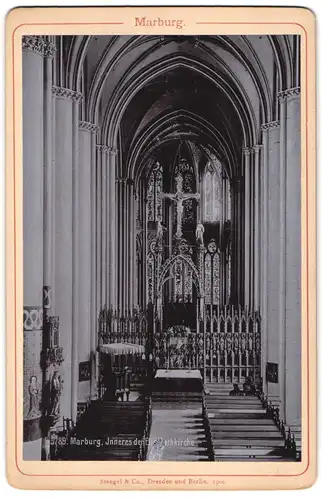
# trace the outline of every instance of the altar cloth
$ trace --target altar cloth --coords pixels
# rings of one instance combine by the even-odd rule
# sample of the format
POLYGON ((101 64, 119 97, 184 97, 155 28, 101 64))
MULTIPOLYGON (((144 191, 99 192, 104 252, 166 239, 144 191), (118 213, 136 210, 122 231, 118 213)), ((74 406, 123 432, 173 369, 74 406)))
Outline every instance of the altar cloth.
POLYGON ((175 370, 158 369, 156 373, 155 378, 163 379, 200 379, 201 381, 202 377, 200 371, 196 369, 192 370, 188 370, 184 369, 183 370, 173 369, 175 370))
POLYGON ((112 343, 108 344, 102 344, 99 346, 99 350, 101 353, 108 354, 117 355, 138 354, 142 354, 146 351, 145 350, 144 346, 139 344, 119 343, 112 343))

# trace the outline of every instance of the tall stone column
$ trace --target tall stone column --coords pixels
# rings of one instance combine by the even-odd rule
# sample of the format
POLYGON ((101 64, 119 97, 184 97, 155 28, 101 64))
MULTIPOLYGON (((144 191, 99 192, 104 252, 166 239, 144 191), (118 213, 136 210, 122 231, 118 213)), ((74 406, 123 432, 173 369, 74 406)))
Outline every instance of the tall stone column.
POLYGON ((250 190, 251 162, 251 148, 244 148, 244 153, 245 161, 244 168, 245 184, 244 195, 245 199, 244 212, 244 254, 244 263, 245 261, 244 270, 244 284, 245 306, 249 309, 251 305, 250 299, 251 283, 251 217, 250 204, 251 194, 250 190))
POLYGON ((109 152, 106 159, 106 199, 105 203, 106 211, 105 240, 106 238, 106 275, 105 279, 106 295, 106 304, 109 309, 111 305, 110 290, 110 283, 111 279, 110 272, 111 271, 110 264, 110 252, 111 248, 110 243, 110 232, 109 228, 110 222, 110 214, 109 210, 110 204, 110 183, 111 181, 109 169, 109 152))
POLYGON ((93 131, 91 135, 91 298, 90 296, 91 304, 91 350, 92 354, 91 373, 91 397, 96 400, 97 392, 97 357, 96 350, 98 341, 97 336, 97 305, 96 282, 96 251, 97 247, 96 236, 96 202, 97 198, 96 185, 96 131, 93 131))
MULTIPOLYGON (((55 260, 54 256, 55 226, 55 187, 53 165, 54 154, 53 153, 53 125, 55 117, 53 110, 53 98, 52 94, 53 74, 53 57, 55 56, 56 48, 54 44, 47 42, 47 56, 44 61, 44 179, 44 236, 43 275, 44 280, 43 295, 43 312, 44 318, 42 355, 43 383, 43 392, 49 389, 55 369, 57 369, 57 364, 53 361, 53 357, 50 353, 56 352, 59 347, 55 342, 56 337, 58 341, 59 327, 59 318, 52 315, 55 308, 55 298, 52 293, 54 276, 54 264, 55 260), (54 343, 56 351, 52 351, 54 343)), ((59 415, 55 419, 47 418, 50 409, 43 404, 42 445, 42 460, 49 460, 50 448, 49 432, 51 427, 54 426, 59 415)), ((59 361, 58 365, 60 366, 61 362, 56 355, 54 360, 59 361)))
POLYGON ((107 156, 109 152, 109 148, 101 148, 101 300, 102 306, 107 306, 107 295, 106 297, 107 289, 106 285, 107 275, 107 176, 107 156))
POLYGON ((79 262, 80 260, 80 244, 79 237, 81 221, 79 217, 79 210, 82 203, 80 199, 79 156, 79 101, 74 98, 72 108, 72 350, 71 389, 71 412, 72 420, 76 423, 78 394, 78 374, 80 326, 80 285, 81 283, 79 274, 80 270, 79 262))
POLYGON ((109 229, 109 244, 110 248, 109 253, 109 265, 110 269, 109 274, 110 278, 109 285, 109 302, 112 307, 115 308, 117 304, 117 299, 116 292, 117 288, 116 277, 116 268, 117 264, 116 257, 116 241, 117 237, 116 230, 116 160, 117 150, 112 147, 109 150, 108 174, 109 172, 109 208, 108 223, 109 229))
POLYGON ((47 45, 51 48, 45 60, 44 73, 44 80, 45 84, 44 89, 44 262, 44 285, 47 289, 48 293, 47 297, 48 301, 45 308, 47 315, 51 315, 51 307, 52 303, 51 290, 54 273, 54 250, 53 246, 54 238, 54 194, 53 149, 53 98, 52 93, 53 71, 53 57, 55 53, 55 47, 52 43, 47 45))
POLYGON ((131 186, 129 178, 125 179, 124 201, 124 247, 123 245, 124 253, 125 264, 124 271, 124 300, 126 314, 129 310, 130 286, 130 249, 130 192, 131 186))
POLYGON ((98 286, 98 298, 100 305, 99 309, 105 305, 109 307, 116 304, 116 250, 115 246, 116 232, 116 194, 115 159, 117 151, 109 146, 103 145, 97 145, 97 192, 98 196, 97 203, 97 231, 101 231, 98 237, 97 268, 98 278, 100 282, 98 286))
POLYGON ((78 275, 78 257, 77 253, 78 239, 78 145, 78 108, 82 95, 70 89, 53 86, 52 91, 54 96, 55 118, 54 130, 55 140, 55 162, 54 167, 55 177, 55 274, 53 287, 55 298, 55 313, 60 319, 60 341, 64 354, 64 362, 61 369, 61 376, 64 381, 60 404, 61 416, 75 419, 76 415, 77 395, 77 360, 78 330, 78 294, 79 290, 78 275))
POLYGON ((95 144, 95 130, 92 130, 92 159, 93 169, 91 181, 92 242, 92 288, 93 292, 92 321, 93 334, 91 336, 91 356, 92 360, 91 377, 91 397, 95 399, 97 392, 97 370, 96 351, 98 340, 98 318, 103 307, 115 306, 117 293, 116 289, 115 238, 115 168, 114 159, 116 152, 109 146, 99 144, 95 144))
POLYGON ((267 339, 268 331, 267 326, 268 312, 268 258, 268 186, 269 164, 269 141, 267 124, 265 124, 261 127, 262 133, 263 155, 263 163, 261 167, 261 218, 262 222, 261 227, 261 238, 262 242, 261 251, 261 295, 260 299, 261 319, 262 331, 261 342, 262 346, 261 351, 261 370, 263 382, 263 390, 267 394, 266 375, 267 351, 267 339))
POLYGON ((255 311, 258 311, 260 308, 260 249, 261 245, 260 236, 260 228, 261 224, 260 217, 260 162, 261 150, 262 146, 258 145, 253 146, 254 158, 254 175, 253 179, 254 189, 254 257, 254 275, 253 298, 253 306, 255 311))
POLYGON ((243 287, 244 283, 243 276, 244 278, 244 235, 243 226, 244 218, 242 214, 244 214, 243 196, 244 188, 244 177, 237 177, 234 179, 233 194, 233 212, 232 217, 233 229, 232 234, 234 237, 232 243, 232 272, 231 295, 233 301, 237 304, 242 304, 244 297, 244 291, 243 287))
POLYGON ((280 237, 280 285, 279 294, 280 318, 281 360, 283 373, 281 373, 283 407, 286 423, 292 426, 299 426, 301 422, 301 143, 300 132, 301 128, 300 117, 300 87, 286 90, 279 93, 281 130, 280 135, 281 148, 280 155, 281 162, 280 195, 280 222, 281 226, 280 237))
POLYGON ((44 134, 43 121, 44 91, 44 41, 42 37, 32 36, 23 37, 23 51, 22 55, 23 73, 23 164, 24 168, 23 185, 23 209, 24 217, 23 232, 24 252, 23 256, 24 272, 24 307, 23 314, 24 336, 24 350, 23 354, 24 366, 23 397, 24 442, 23 455, 25 460, 41 460, 41 428, 40 424, 41 412, 39 402, 42 386, 42 375, 40 354, 42 349, 43 321, 43 263, 44 201, 43 197, 44 189, 43 167, 44 159, 44 134))
POLYGON ((279 250, 279 286, 278 301, 279 299, 278 310, 280 351, 279 372, 280 396, 280 410, 282 418, 286 419, 286 393, 285 389, 286 385, 286 188, 287 176, 286 172, 287 166, 286 143, 287 139, 287 129, 286 125, 287 115, 286 97, 284 93, 280 99, 280 167, 279 190, 279 239, 280 243, 279 250))
POLYGON ((118 284, 119 292, 119 306, 121 311, 126 314, 131 310, 134 304, 133 299, 134 274, 136 225, 134 219, 134 188, 132 179, 124 178, 119 178, 117 183, 118 189, 118 246, 119 266, 118 264, 119 274, 118 284))
POLYGON ((138 290, 138 257, 137 253, 136 244, 137 232, 139 228, 137 220, 138 208, 138 189, 137 192, 134 185, 133 192, 133 220, 132 224, 133 228, 133 306, 138 306, 139 302, 137 290, 138 290))
POLYGON ((118 206, 117 223, 118 230, 117 237, 117 254, 118 258, 117 273, 118 271, 117 280, 118 299, 117 303, 118 307, 122 314, 125 312, 125 290, 126 286, 125 279, 125 256, 123 252, 124 246, 125 230, 124 228, 126 216, 125 205, 125 200, 126 180, 123 178, 117 178, 117 208, 118 206))
POLYGON ((227 220, 227 178, 224 176, 222 176, 222 180, 221 217, 221 243, 220 264, 220 305, 227 304, 227 274, 226 251, 224 237, 225 224, 227 220))
POLYGON ((96 318, 98 319, 101 310, 103 306, 102 297, 102 157, 104 154, 104 150, 107 146, 97 145, 96 148, 96 318))
POLYGON ((262 214, 261 251, 262 255, 261 274, 262 287, 261 296, 262 342, 262 369, 265 391, 274 403, 280 399, 280 382, 266 382, 266 362, 279 364, 280 343, 278 321, 279 310, 278 305, 278 295, 280 275, 279 268, 279 255, 280 239, 277 237, 280 225, 279 213, 280 209, 280 129, 278 121, 273 121, 262 125, 263 145, 263 164, 261 168, 262 200, 261 208, 262 214))
POLYGON ((134 183, 130 178, 129 183, 129 215, 128 213, 129 221, 129 227, 128 231, 129 233, 129 309, 132 310, 134 306, 134 290, 135 274, 136 252, 135 242, 136 228, 136 222, 134 217, 135 211, 135 202, 134 183))
MULTIPOLYGON (((93 334, 94 334, 92 294, 93 294, 92 279, 93 266, 92 257, 92 252, 93 206, 92 179, 95 168, 93 150, 95 150, 94 138, 98 129, 93 123, 82 121, 79 124, 78 194, 78 208, 79 230, 78 244, 76 250, 78 253, 78 265, 79 287, 78 297, 79 303, 78 307, 79 311, 78 352, 78 362, 90 362, 91 368, 94 361, 96 347, 93 344, 93 334)), ((78 383, 78 401, 86 401, 91 392, 91 380, 86 381, 82 381, 78 383)))
POLYGON ((121 309, 121 290, 120 286, 121 280, 121 271, 122 273, 121 264, 121 253, 120 255, 121 247, 121 236, 120 223, 121 201, 121 178, 116 178, 116 225, 119 229, 116 235, 116 261, 117 265, 116 282, 116 303, 117 309, 121 309))

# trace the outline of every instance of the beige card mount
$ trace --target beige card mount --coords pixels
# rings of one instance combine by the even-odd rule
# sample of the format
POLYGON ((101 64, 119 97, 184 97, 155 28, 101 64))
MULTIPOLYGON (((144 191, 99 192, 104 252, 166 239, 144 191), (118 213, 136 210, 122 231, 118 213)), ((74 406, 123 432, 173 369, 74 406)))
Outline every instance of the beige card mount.
POLYGON ((219 7, 96 7, 92 8, 17 8, 8 13, 6 41, 7 59, 7 197, 7 467, 9 484, 24 489, 294 489, 312 486, 316 478, 315 181, 315 19, 311 12, 303 8, 219 7))

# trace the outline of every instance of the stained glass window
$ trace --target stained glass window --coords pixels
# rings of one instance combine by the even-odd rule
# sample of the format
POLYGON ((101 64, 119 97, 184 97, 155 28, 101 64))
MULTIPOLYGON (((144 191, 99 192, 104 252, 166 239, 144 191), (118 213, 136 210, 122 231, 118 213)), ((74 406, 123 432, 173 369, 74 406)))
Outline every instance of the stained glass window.
POLYGON ((227 281, 228 285, 228 298, 230 301, 231 295, 231 254, 229 254, 228 259, 228 268, 227 266, 228 277, 227 281))
POLYGON ((175 288, 176 300, 181 300, 182 294, 182 271, 181 267, 180 262, 177 261, 175 264, 175 288))
POLYGON ((153 303, 154 299, 154 273, 155 269, 154 262, 154 258, 151 252, 149 252, 148 255, 147 259, 148 279, 148 301, 153 303))
POLYGON ((175 287, 175 295, 173 298, 174 301, 181 302, 192 302, 192 269, 183 261, 177 260, 173 267, 173 272, 175 287))
POLYGON ((212 222, 220 220, 221 212, 221 180, 219 172, 214 163, 208 162, 206 166, 205 172, 203 180, 203 200, 204 200, 202 209, 203 215, 203 220, 206 222, 212 222))
POLYGON ((154 221, 161 220, 162 216, 162 205, 161 194, 163 187, 163 171, 162 167, 159 162, 156 162, 153 168, 149 177, 148 184, 147 196, 148 212, 148 221, 154 221))
POLYGON ((211 285, 212 265, 212 258, 210 253, 208 252, 205 256, 205 303, 207 304, 211 304, 212 302, 211 285))
POLYGON ((220 298, 220 259, 215 240, 212 239, 208 244, 206 249, 204 265, 205 299, 205 304, 219 304, 220 298))
POLYGON ((227 210, 227 219, 230 220, 231 218, 231 193, 229 181, 227 184, 228 188, 227 199, 228 203, 227 210))
POLYGON ((216 252, 213 257, 213 276, 212 274, 213 280, 213 301, 214 305, 219 303, 220 295, 220 263, 219 254, 216 252))

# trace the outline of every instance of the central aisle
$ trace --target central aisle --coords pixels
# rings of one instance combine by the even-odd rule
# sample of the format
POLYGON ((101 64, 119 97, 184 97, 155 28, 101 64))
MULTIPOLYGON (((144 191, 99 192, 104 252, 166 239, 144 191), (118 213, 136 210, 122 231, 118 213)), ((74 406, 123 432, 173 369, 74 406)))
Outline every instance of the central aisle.
POLYGON ((152 422, 149 446, 147 456, 147 461, 209 461, 206 437, 202 416, 201 405, 194 403, 171 401, 173 402, 157 402, 153 403, 152 418, 152 422))

